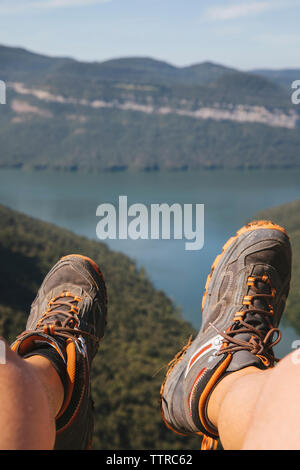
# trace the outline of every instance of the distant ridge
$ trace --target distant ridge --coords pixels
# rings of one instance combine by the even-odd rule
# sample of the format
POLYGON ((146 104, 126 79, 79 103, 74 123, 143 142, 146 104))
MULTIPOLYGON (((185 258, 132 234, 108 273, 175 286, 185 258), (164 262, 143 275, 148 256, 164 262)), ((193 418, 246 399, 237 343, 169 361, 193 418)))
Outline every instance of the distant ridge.
POLYGON ((268 79, 281 86, 288 90, 290 89, 291 85, 294 80, 300 80, 300 68, 293 68, 289 69, 281 69, 277 70, 265 69, 261 69, 253 70, 252 73, 263 76, 268 79))
POLYGON ((149 57, 126 57, 118 58, 102 61, 85 62, 66 57, 52 57, 46 56, 40 53, 32 52, 24 48, 0 45, 1 70, 4 80, 6 74, 10 74, 9 78, 16 74, 30 70, 39 73, 49 72, 58 68, 66 69, 70 68, 76 70, 76 67, 84 68, 92 74, 96 74, 103 73, 104 77, 110 79, 117 78, 118 80, 128 73, 128 79, 142 80, 146 78, 156 79, 159 83, 165 79, 169 79, 173 83, 181 83, 193 85, 206 84, 211 80, 215 80, 223 75, 235 72, 246 73, 262 76, 272 81, 277 84, 285 87, 290 84, 293 80, 300 79, 300 68, 272 69, 253 69, 246 72, 242 72, 235 68, 208 61, 203 62, 180 67, 171 64, 165 61, 159 60, 149 57))
POLYGON ((82 62, 69 58, 48 57, 19 48, 0 46, 0 79, 7 81, 7 106, 0 106, 0 167, 86 171, 121 171, 132 169, 149 171, 206 168, 288 168, 300 166, 299 141, 300 110, 291 103, 290 93, 282 84, 261 74, 247 73, 208 61, 184 67, 178 67, 162 61, 144 57, 119 58, 100 62, 82 62))
POLYGON ((105 80, 116 80, 153 81, 160 83, 167 81, 174 84, 177 83, 194 85, 206 83, 219 77, 225 73, 229 73, 234 71, 234 69, 210 62, 205 62, 184 67, 177 67, 166 62, 148 57, 133 57, 112 59, 101 62, 84 62, 69 58, 63 58, 49 57, 20 48, 9 47, 0 45, 0 68, 3 78, 12 80, 16 76, 21 76, 22 71, 25 78, 28 71, 37 73, 38 75, 48 73, 79 73, 83 71, 84 75, 99 76, 105 80))

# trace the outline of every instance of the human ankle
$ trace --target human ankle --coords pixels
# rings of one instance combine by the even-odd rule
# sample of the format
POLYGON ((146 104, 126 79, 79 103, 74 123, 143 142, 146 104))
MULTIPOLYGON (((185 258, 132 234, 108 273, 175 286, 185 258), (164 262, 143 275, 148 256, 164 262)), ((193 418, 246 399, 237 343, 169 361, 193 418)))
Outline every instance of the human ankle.
POLYGON ((222 378, 217 384, 211 394, 208 401, 207 408, 207 412, 208 418, 218 429, 218 424, 220 412, 223 403, 225 399, 229 392, 231 392, 241 379, 247 375, 257 373, 263 372, 255 367, 251 366, 231 373, 222 378))
POLYGON ((25 359, 26 363, 30 365, 36 374, 42 385, 46 393, 47 398, 49 405, 50 410, 54 418, 56 417, 60 410, 62 406, 64 397, 64 388, 61 380, 59 375, 55 369, 50 361, 44 356, 35 355, 25 359))

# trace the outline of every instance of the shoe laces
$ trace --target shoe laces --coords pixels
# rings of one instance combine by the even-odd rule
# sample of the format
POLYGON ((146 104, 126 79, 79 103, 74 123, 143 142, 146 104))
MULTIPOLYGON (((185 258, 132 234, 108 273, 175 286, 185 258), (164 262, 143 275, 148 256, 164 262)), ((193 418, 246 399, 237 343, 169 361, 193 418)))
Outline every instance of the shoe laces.
POLYGON ((272 348, 281 340, 281 333, 279 329, 274 327, 271 320, 274 314, 274 310, 273 306, 276 295, 276 289, 272 287, 271 282, 267 274, 260 276, 248 276, 247 285, 250 288, 248 294, 243 297, 243 306, 241 310, 235 313, 233 320, 233 324, 224 332, 219 331, 214 325, 210 324, 223 338, 223 344, 220 350, 215 354, 218 356, 225 353, 231 353, 243 350, 246 350, 259 357, 265 366, 273 366, 275 362, 280 361, 274 355, 272 348), (251 334, 249 341, 237 337, 243 334, 251 334), (275 340, 272 338, 275 333, 277 336, 275 340))
MULTIPOLYGON (((48 302, 46 311, 44 312, 42 316, 36 324, 35 331, 52 336, 57 336, 66 339, 73 338, 77 343, 79 335, 87 337, 96 343, 99 343, 99 338, 86 331, 82 330, 78 328, 80 321, 78 316, 79 310, 78 304, 82 301, 82 298, 67 291, 65 291, 53 298, 48 302)), ((32 333, 32 330, 25 330, 18 338, 22 337, 29 333, 32 333)))

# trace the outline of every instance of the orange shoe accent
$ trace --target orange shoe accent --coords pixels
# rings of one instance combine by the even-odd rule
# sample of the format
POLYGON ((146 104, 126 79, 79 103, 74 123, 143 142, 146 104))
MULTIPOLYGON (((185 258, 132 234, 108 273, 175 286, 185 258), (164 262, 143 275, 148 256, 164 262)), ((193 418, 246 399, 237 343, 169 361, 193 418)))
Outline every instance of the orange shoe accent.
POLYGON ((246 312, 244 311, 239 311, 238 313, 237 311, 233 319, 233 322, 241 320, 243 320, 243 318, 246 312))
MULTIPOLYGON (((82 259, 88 262, 99 276, 100 276, 105 286, 105 280, 102 272, 101 272, 97 263, 90 258, 86 256, 78 254, 70 254, 61 258, 61 260, 67 259, 69 257, 77 257, 82 259)), ((106 308, 108 302, 106 286, 105 288, 105 300, 106 308)), ((106 322, 107 320, 107 313, 106 315, 106 322)))
POLYGON ((68 259, 66 258, 73 257, 77 257, 82 259, 88 262, 102 279, 104 280, 104 279, 103 275, 95 261, 94 261, 90 258, 83 255, 77 254, 70 254, 61 258, 61 260, 68 259))
POLYGON ((227 250, 233 243, 238 237, 248 232, 258 229, 271 229, 280 231, 286 235, 289 240, 289 237, 285 229, 282 227, 270 221, 262 220, 258 221, 253 221, 248 224, 244 226, 237 232, 235 236, 231 237, 225 244, 223 247, 221 254, 218 255, 212 265, 211 271, 207 278, 206 284, 205 286, 205 290, 202 301, 202 311, 204 308, 204 306, 208 288, 214 271, 219 263, 224 254, 227 250))
POLYGON ((210 344, 209 344, 201 349, 192 359, 189 364, 188 370, 189 370, 200 355, 212 346, 211 342, 210 344))
POLYGON ((270 362, 265 356, 258 354, 255 355, 261 360, 264 365, 264 366, 268 367, 270 366, 270 362))
POLYGON ((72 339, 68 339, 66 347, 67 359, 67 370, 68 384, 65 393, 64 401, 60 411, 56 417, 57 419, 64 413, 68 406, 70 402, 73 393, 75 381, 76 365, 76 349, 75 345, 72 339))
POLYGON ((199 417, 202 424, 205 429, 210 433, 218 437, 218 435, 215 430, 210 428, 205 418, 205 407, 207 399, 215 384, 227 368, 232 358, 232 354, 228 354, 228 355, 225 359, 216 370, 211 377, 206 386, 201 394, 198 405, 199 417))
POLYGON ((64 358, 59 350, 53 341, 48 338, 44 338, 38 335, 35 335, 33 329, 33 334, 24 340, 16 338, 18 339, 16 340, 10 347, 12 351, 17 352, 22 356, 23 356, 30 352, 34 349, 35 346, 34 341, 36 340, 45 342, 52 345, 55 349, 61 358, 64 360, 64 358))
POLYGON ((216 450, 217 448, 217 444, 218 444, 217 440, 214 439, 205 435, 204 436, 201 445, 201 450, 216 450))

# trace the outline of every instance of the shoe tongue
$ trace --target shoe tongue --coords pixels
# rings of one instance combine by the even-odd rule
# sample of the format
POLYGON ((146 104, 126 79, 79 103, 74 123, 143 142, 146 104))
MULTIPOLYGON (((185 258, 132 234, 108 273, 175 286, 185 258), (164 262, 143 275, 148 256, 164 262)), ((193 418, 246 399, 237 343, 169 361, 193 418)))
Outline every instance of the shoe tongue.
MULTIPOLYGON (((248 323, 255 328, 260 331, 267 333, 270 327, 266 323, 266 319, 269 318, 268 312, 270 311, 270 301, 268 297, 256 297, 256 295, 265 295, 267 296, 271 294, 271 287, 265 282, 261 281, 257 281, 255 285, 256 285, 257 290, 251 286, 249 289, 248 296, 253 296, 252 305, 243 307, 242 310, 247 312, 244 317, 244 321, 248 323), (252 312, 250 310, 264 310, 266 313, 252 312)), ((249 337, 250 339, 251 335, 250 333, 249 337)))
MULTIPOLYGON (((35 340, 34 341, 35 349, 39 348, 42 349, 52 348, 55 349, 55 347, 51 344, 43 340, 39 340, 37 339, 35 340)), ((58 345, 60 347, 60 351, 65 358, 65 351, 66 339, 61 337, 55 336, 54 340, 58 345)))
MULTIPOLYGON (((268 295, 271 293, 271 289, 269 285, 262 281, 256 281, 257 292, 254 288, 250 288, 248 294, 249 296, 254 295, 252 305, 243 307, 242 310, 248 312, 243 316, 243 321, 249 324, 261 333, 262 339, 269 330, 269 326, 266 322, 267 314, 269 310, 269 303, 268 298, 260 297, 256 298, 255 295, 260 294, 264 294, 268 295), (250 312, 256 309, 262 310, 266 311, 266 315, 261 313, 250 312)), ((234 353, 228 370, 232 371, 241 369, 241 367, 256 366, 261 366, 261 360, 254 354, 247 350, 242 350, 234 353)), ((232 338, 248 343, 253 335, 258 341, 258 337, 253 331, 249 330, 249 332, 237 333, 241 329, 246 328, 238 322, 232 327, 232 331, 238 331, 232 338)))
MULTIPOLYGON (((249 295, 253 295, 254 296, 257 294, 262 294, 269 295, 272 293, 270 285, 269 285, 265 282, 261 281, 257 281, 256 283, 257 289, 257 293, 254 288, 250 288, 249 295)), ((265 310, 269 310, 269 306, 270 302, 268 300, 268 296, 267 298, 261 297, 257 298, 254 298, 253 303, 254 308, 257 308, 265 310)))
POLYGON ((262 364, 260 359, 256 356, 250 352, 246 350, 242 350, 234 353, 231 361, 227 369, 227 371, 233 372, 241 369, 247 367, 252 366, 261 367, 262 364))

